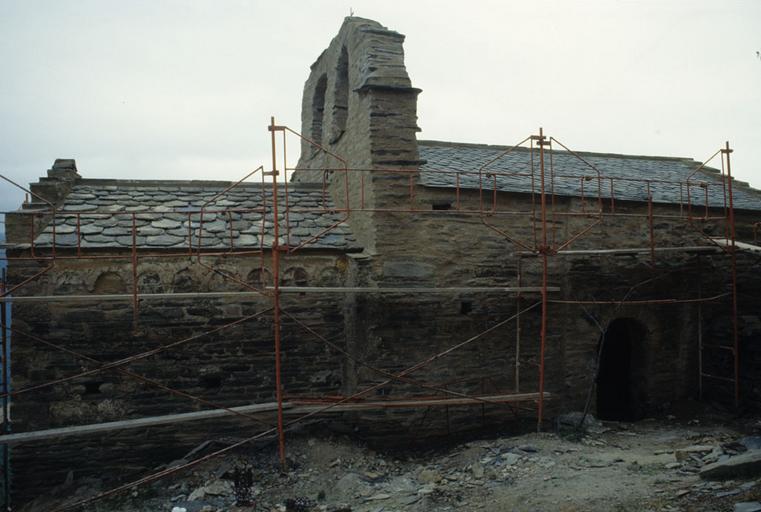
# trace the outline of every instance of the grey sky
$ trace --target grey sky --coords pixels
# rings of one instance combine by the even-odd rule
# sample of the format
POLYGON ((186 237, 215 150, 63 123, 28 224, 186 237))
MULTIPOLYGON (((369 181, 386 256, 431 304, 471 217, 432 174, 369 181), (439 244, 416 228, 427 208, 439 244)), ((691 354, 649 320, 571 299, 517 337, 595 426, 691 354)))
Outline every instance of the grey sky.
MULTIPOLYGON (((617 1, 371 1, 363 0, 299 1, 124 1, 0 0, 0 172, 25 184, 42 175, 56 157, 75 157, 84 177, 194 179, 237 179, 269 158, 269 141, 266 128, 270 115, 298 130, 302 88, 311 64, 329 42, 352 7, 357 16, 371 18, 406 35, 407 66, 414 85, 423 89, 419 102, 420 138, 512 145, 541 126, 571 148, 581 150, 706 158, 728 139, 735 148, 733 168, 735 176, 761 188, 761 58, 761 0, 617 1)), ((22 197, 6 184, 0 184, 0 209, 14 208, 22 197)))

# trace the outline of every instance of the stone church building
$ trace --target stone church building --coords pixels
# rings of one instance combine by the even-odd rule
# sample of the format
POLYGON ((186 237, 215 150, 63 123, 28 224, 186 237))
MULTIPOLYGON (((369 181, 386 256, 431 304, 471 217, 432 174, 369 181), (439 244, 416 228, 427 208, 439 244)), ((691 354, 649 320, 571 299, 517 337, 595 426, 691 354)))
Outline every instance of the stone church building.
MULTIPOLYGON (((311 67, 302 102, 301 156, 287 183, 251 182, 120 180, 91 177, 108 169, 77 169, 74 160, 59 160, 31 189, 30 201, 6 218, 12 299, 12 404, 14 432, 36 431, 275 402, 279 364, 283 400, 295 409, 346 401, 329 413, 315 416, 322 428, 402 445, 474 430, 536 428, 538 407, 543 429, 560 412, 584 410, 611 420, 634 420, 666 411, 677 401, 702 398, 744 408, 761 404, 758 291, 756 234, 761 206, 761 193, 691 159, 575 152, 539 132, 514 147, 418 140, 417 95, 404 63, 403 36, 370 20, 350 17, 311 67), (279 293, 280 362, 274 347, 273 293, 279 293)), ((81 473, 115 470, 126 477, 168 462, 208 439, 245 437, 276 421, 269 415, 229 414, 213 419, 45 439, 12 445, 14 484, 24 496, 65 477, 75 460, 85 456, 91 463, 81 473)), ((275 140, 288 132, 273 124, 275 140)))

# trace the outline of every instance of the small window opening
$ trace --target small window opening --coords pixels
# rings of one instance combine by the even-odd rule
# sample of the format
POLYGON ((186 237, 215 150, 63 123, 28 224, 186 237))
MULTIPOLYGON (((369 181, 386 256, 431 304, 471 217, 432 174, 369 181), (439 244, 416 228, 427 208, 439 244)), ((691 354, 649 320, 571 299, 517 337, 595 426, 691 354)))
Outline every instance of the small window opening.
MULTIPOLYGON (((322 75, 318 80, 314 92, 312 104, 312 116, 311 139, 318 144, 322 144, 323 132, 323 121, 325 105, 325 97, 327 85, 327 75, 322 75)), ((317 151, 319 150, 315 145, 314 149, 317 151)))
POLYGON ((307 286, 308 282, 308 275, 305 269, 298 267, 291 267, 284 272, 281 281, 281 285, 286 286, 296 286, 300 287, 307 286))
POLYGON ((332 123, 330 137, 330 143, 335 145, 345 132, 348 115, 349 91, 349 76, 348 53, 346 47, 343 47, 337 63, 335 78, 332 113, 332 123))
POLYGON ((452 206, 452 204, 448 202, 444 203, 433 203, 432 206, 432 210, 451 210, 452 206))
POLYGON ((97 279, 94 286, 94 294, 117 294, 126 292, 127 288, 122 278, 117 273, 108 271, 101 274, 97 279))
POLYGON ((460 302, 460 313, 463 314, 469 314, 473 309, 473 305, 472 301, 466 300, 460 302))
POLYGON ((164 288, 160 276, 156 273, 146 273, 140 275, 138 280, 139 288, 142 293, 164 293, 164 288))
POLYGON ((268 269, 264 268, 253 269, 248 275, 247 280, 248 283, 256 288, 263 289, 268 286, 272 286, 272 274, 268 269))
POLYGON ((185 293, 195 291, 196 287, 193 277, 188 269, 183 269, 178 272, 174 275, 172 288, 174 292, 181 293, 185 293))

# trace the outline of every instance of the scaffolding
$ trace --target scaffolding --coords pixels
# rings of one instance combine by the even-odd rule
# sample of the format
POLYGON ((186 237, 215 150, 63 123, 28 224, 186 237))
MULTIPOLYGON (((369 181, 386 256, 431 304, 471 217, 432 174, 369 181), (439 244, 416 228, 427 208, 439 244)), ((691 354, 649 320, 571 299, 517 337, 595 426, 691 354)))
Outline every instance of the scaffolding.
POLYGON ((703 370, 703 334, 698 330, 699 378, 701 393, 705 379, 724 380, 732 385, 735 406, 740 403, 737 277, 737 250, 759 248, 736 240, 729 142, 696 168, 686 180, 674 181, 607 176, 596 165, 541 129, 474 170, 427 170, 453 176, 452 210, 427 210, 416 204, 418 169, 411 167, 360 168, 286 126, 276 124, 273 117, 268 127, 273 157, 268 171, 262 165, 222 190, 198 209, 177 211, 188 218, 187 250, 151 251, 139 247, 136 212, 96 213, 130 219, 132 245, 125 254, 94 254, 82 245, 81 213, 59 210, 59 206, 4 176, 0 178, 34 198, 23 213, 32 217, 29 244, 14 245, 7 262, 34 262, 45 265, 38 273, 10 286, 2 279, 3 398, 5 462, 5 477, 9 478, 8 446, 42 440, 232 416, 255 422, 262 431, 190 462, 159 471, 78 502, 64 505, 58 510, 74 510, 95 501, 165 477, 215 458, 253 441, 276 436, 281 467, 286 470, 286 431, 305 420, 329 413, 386 408, 418 408, 497 404, 515 411, 533 403, 538 430, 545 424, 546 402, 551 396, 544 386, 550 304, 650 305, 695 303, 701 305, 729 298, 731 304, 732 342, 724 347, 733 357, 733 375, 711 375, 703 370), (368 287, 283 286, 282 263, 361 213, 439 216, 444 223, 451 213, 475 219, 506 244, 517 265, 516 286, 368 287), (397 371, 385 370, 355 356, 307 325, 280 304, 283 294, 502 294, 515 297, 514 313, 475 334, 397 371), (134 327, 139 327, 141 303, 168 298, 192 300, 214 298, 237 299, 264 298, 271 306, 223 325, 114 361, 102 361, 9 325, 5 305, 31 303, 130 301, 134 327), (184 391, 127 369, 129 365, 266 315, 272 315, 275 382, 275 402, 230 407, 184 391), (730 269, 730 292, 699 297, 665 297, 643 300, 581 300, 552 297, 563 290, 550 284, 552 259, 577 256, 644 255, 654 268, 660 255, 673 253, 727 255, 730 269), (11 434, 10 399, 109 370, 205 407, 200 411, 11 434), (286 397, 282 375, 282 324, 285 318, 299 326, 314 339, 379 376, 382 380, 344 397, 286 397), (515 324, 514 389, 504 393, 476 394, 453 391, 444 383, 426 383, 415 378, 413 373, 511 324, 515 324), (118 260, 129 262, 132 273, 132 293, 97 295, 17 295, 24 287, 55 269, 57 263, 69 260, 118 260), (10 389, 7 342, 12 332, 55 351, 66 353, 86 363, 89 368, 50 382, 41 382, 17 389, 10 389), (152 258, 187 259, 245 291, 142 293, 138 285, 139 262, 152 258), (335 166, 320 167, 322 203, 316 207, 298 208, 289 199, 288 173, 310 170, 287 165, 287 137, 293 137, 336 162, 335 166), (262 217, 258 249, 236 247, 232 232, 228 249, 204 249, 201 234, 207 214, 226 216, 254 212, 262 217), (609 220, 621 217, 646 223, 648 243, 645 247, 602 247, 594 249, 573 249, 572 245, 609 220), (521 317, 534 309, 539 311, 537 381, 529 392, 521 378, 522 344, 526 343, 521 317), (366 188, 377 175, 392 177, 407 187, 407 206, 377 207, 366 201, 366 188), (247 282, 206 261, 210 258, 258 258, 260 270, 268 263, 272 274, 271 284, 258 285, 247 282), (253 208, 231 210, 210 206, 216 199, 258 177, 263 204, 253 208), (656 222, 679 221, 702 238, 704 245, 658 247, 656 240, 656 222), (292 244, 290 216, 296 214, 338 214, 341 218, 304 240, 292 244), (517 178, 530 182, 530 209, 506 209, 499 207, 500 180, 517 178), (615 197, 615 184, 624 180, 646 192, 645 213, 631 213, 619 207, 627 201, 615 197), (366 396, 395 381, 422 389, 430 395, 371 400, 366 396), (654 192, 660 187, 679 190, 678 212, 655 213, 654 192), (566 175, 556 172, 553 157, 559 149, 576 158, 588 170, 582 175, 566 175), (563 182, 579 182, 578 210, 560 208, 557 186, 563 182), (74 219, 76 244, 66 249, 56 243, 56 222, 58 218, 74 219), (528 171, 499 171, 489 166, 518 150, 527 156, 528 171), (523 238, 499 226, 495 219, 526 215, 532 236, 523 238), (43 248, 35 244, 35 225, 45 221, 52 229, 52 244, 43 248), (700 179, 699 171, 717 157, 721 160, 720 182, 700 179), (477 179, 478 208, 466 208, 464 179, 477 179), (539 262, 540 282, 527 284, 521 266, 528 260, 539 262), (563 239, 556 227, 560 219, 573 219, 579 227, 563 239), (707 235, 701 226, 710 221, 722 223, 724 234, 719 238, 707 235), (710 204, 709 190, 718 187, 725 203, 719 209, 710 204), (274 426, 261 418, 263 413, 276 415, 274 426), (329 205, 329 197, 336 197, 336 206, 329 205), (273 232, 269 243, 265 243, 269 229, 273 232))

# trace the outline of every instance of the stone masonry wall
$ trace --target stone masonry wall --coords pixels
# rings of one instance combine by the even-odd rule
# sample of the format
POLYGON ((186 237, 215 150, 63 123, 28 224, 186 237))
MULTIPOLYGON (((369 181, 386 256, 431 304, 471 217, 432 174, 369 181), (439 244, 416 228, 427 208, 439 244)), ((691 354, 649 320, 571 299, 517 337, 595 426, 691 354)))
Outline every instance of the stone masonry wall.
MULTIPOLYGON (((370 396, 377 399, 437 395, 436 387, 474 395, 537 391, 540 314, 538 306, 507 322, 519 310, 536 303, 540 295, 493 292, 403 293, 393 294, 283 294, 283 308, 327 338, 341 344, 358 362, 327 348, 285 315, 283 322, 285 395, 308 397, 351 393, 387 379, 372 368, 398 372, 472 337, 478 339, 408 376, 419 384, 392 382, 370 396)), ((643 382, 638 388, 641 415, 650 414, 676 400, 697 395, 697 335, 700 327, 706 342, 727 342, 729 304, 726 298, 702 306, 702 327, 698 322, 698 304, 639 305, 567 304, 564 300, 609 301, 708 296, 727 292, 727 256, 697 254, 658 252, 654 269, 647 254, 550 256, 550 285, 561 289, 552 293, 546 350, 546 390, 554 395, 547 414, 582 408, 594 376, 594 365, 602 331, 615 318, 633 318, 645 327, 641 348, 643 382)), ((518 249, 485 222, 532 246, 534 233, 529 199, 520 195, 500 194, 496 209, 526 211, 522 214, 480 217, 478 191, 461 191, 460 211, 439 209, 454 202, 454 191, 417 187, 412 204, 418 213, 382 212, 376 216, 378 239, 375 255, 312 253, 284 257, 283 284, 316 286, 485 287, 519 285, 536 287, 541 282, 540 259, 518 249)), ((130 302, 17 303, 14 310, 14 389, 70 375, 92 367, 79 359, 42 346, 20 333, 27 332, 103 361, 111 361, 224 325, 270 307, 269 299, 174 299, 142 301, 136 331, 130 302)), ((268 314, 130 365, 129 370, 226 406, 273 401, 272 316, 268 314)), ((17 430, 27 430, 195 410, 201 406, 109 371, 20 395, 13 400, 17 430)), ((390 410, 345 414, 339 423, 361 437, 404 443, 486 427, 505 429, 515 424, 515 414, 531 419, 535 409, 500 406, 390 410)), ((177 456, 200 440, 252 430, 246 422, 233 419, 175 430, 163 429, 105 436, 97 445, 102 461, 119 455, 128 445, 110 443, 109 439, 134 439, 129 456, 138 469, 177 456)), ((132 277, 128 256, 119 261, 60 260, 52 270, 16 295, 130 293, 132 277)), ((137 278, 142 293, 241 290, 240 286, 206 271, 192 259, 142 258, 137 278)), ((94 444, 82 439, 41 452, 38 444, 14 448, 14 471, 26 494, 66 475, 74 453, 94 444)), ((758 402, 760 384, 751 370, 758 357, 759 312, 751 300, 758 280, 753 257, 739 258, 744 365, 743 387, 750 402, 758 402)), ((571 250, 648 246, 646 218, 606 217, 571 246, 571 250)), ((271 279, 267 269, 268 258, 248 257, 208 262, 228 274, 255 285, 271 279)), ((658 219, 655 234, 659 245, 698 245, 700 236, 683 221, 658 219)), ((554 219, 557 243, 588 227, 594 218, 554 219)), ((41 262, 11 267, 16 283, 42 269, 41 262)), ((738 237, 748 239, 755 216, 739 214, 738 237)), ((580 211, 578 199, 557 201, 558 211, 580 211)), ((617 213, 644 213, 643 205, 618 203, 617 213)), ((390 189, 388 202, 410 202, 401 190, 390 189)), ((675 214, 674 208, 658 207, 655 214, 675 214)), ((710 371, 727 373, 726 363, 710 371)), ((727 391, 713 386, 723 400, 727 391)), ((97 465, 79 472, 100 471, 97 465)))
MULTIPOLYGON (((13 309, 13 386, 16 391, 92 369, 98 365, 39 343, 35 337, 104 362, 114 361, 194 336, 193 340, 123 367, 144 377, 226 407, 275 401, 272 300, 267 297, 142 299, 136 324, 131 300, 97 300, 100 294, 121 294, 133 291, 129 254, 119 260, 58 260, 50 271, 17 291, 14 296, 89 295, 89 301, 15 303, 13 309), (230 327, 224 326, 258 313, 263 314, 230 327)), ((13 399, 14 431, 24 431, 194 411, 210 407, 110 370, 71 380, 17 395, 13 399)), ((153 429, 163 435, 146 436, 144 430, 81 438, 56 440, 57 447, 42 454, 37 444, 13 448, 14 482, 17 496, 31 496, 42 486, 61 482, 72 468, 78 476, 98 473, 104 469, 96 463, 74 464, 84 445, 98 446, 103 459, 142 460, 142 467, 149 468, 177 457, 202 441, 222 434, 235 435, 262 430, 261 425, 241 420, 225 420, 216 425, 191 423, 172 429, 153 429), (108 439, 129 439, 134 442, 111 444, 108 439)), ((341 394, 346 369, 343 357, 289 318, 287 312, 332 342, 344 347, 345 296, 338 294, 313 294, 283 293, 282 348, 283 389, 286 396, 317 396, 341 394)), ((194 258, 146 258, 139 261, 138 280, 140 293, 244 291, 244 287, 200 266, 194 258)), ((281 283, 286 286, 344 286, 352 262, 343 255, 324 252, 283 257, 281 283)), ((268 259, 249 256, 204 261, 215 268, 255 286, 272 285, 268 259)), ((13 262, 11 279, 17 283, 44 267, 33 261, 26 264, 13 262)))
MULTIPOLYGON (((460 191, 460 212, 455 210, 455 190, 417 187, 412 204, 420 213, 382 213, 376 219, 377 245, 368 273, 370 282, 383 286, 404 284, 425 287, 518 285, 517 269, 520 264, 523 286, 537 286, 541 283, 540 258, 518 255, 520 249, 483 221, 532 247, 534 234, 529 196, 499 194, 496 209, 525 211, 517 215, 495 215, 480 219, 478 191, 460 191), (449 203, 451 210, 433 210, 449 203)), ((554 395, 551 411, 581 409, 594 376, 594 365, 602 332, 615 318, 632 318, 644 326, 646 333, 641 345, 644 382, 639 390, 640 416, 656 411, 676 400, 697 396, 697 365, 698 305, 689 303, 664 305, 570 304, 550 303, 546 358, 546 389, 554 395)), ((550 285, 561 288, 550 299, 596 301, 643 300, 717 295, 727 292, 729 260, 725 254, 701 257, 688 253, 657 253, 654 268, 647 253, 638 256, 588 255, 550 256, 550 285), (699 276, 703 276, 703 290, 698 290, 699 276)), ((366 349, 390 365, 400 357, 411 364, 461 341, 512 315, 517 309, 516 298, 510 294, 457 294, 445 295, 422 295, 399 298, 384 297, 373 303, 367 316, 366 349)), ((470 393, 514 391, 515 358, 517 331, 513 321, 462 351, 454 352, 416 375, 423 381, 439 384, 459 379, 457 390, 470 393)), ((617 203, 616 213, 640 215, 636 217, 604 217, 601 222, 567 248, 571 249, 638 248, 649 246, 646 204, 617 203)), ((705 246, 705 240, 686 219, 664 219, 657 216, 679 214, 676 207, 656 205, 654 231, 657 246, 705 246)), ((520 391, 536 391, 539 330, 539 312, 534 310, 521 316, 520 391)), ((560 243, 592 225, 593 217, 566 218, 559 216, 550 220, 550 239, 560 243)), ((727 331, 713 332, 709 326, 727 322, 730 304, 728 296, 702 308, 713 313, 702 322, 704 340, 727 338, 727 331)), ((409 204, 409 193, 389 186, 388 198, 376 189, 376 201, 386 204, 409 204)), ((749 240, 756 215, 738 213, 738 238, 749 240)), ((579 199, 557 199, 557 212, 583 211, 579 199)), ((425 411, 426 422, 431 425, 452 420, 451 412, 425 411)), ((715 223, 703 223, 705 232, 719 237, 723 229, 715 223)), ((748 286, 758 279, 746 265, 740 271, 748 286)), ((525 307, 538 299, 537 294, 524 294, 520 301, 525 307)), ((757 325, 758 312, 748 311, 745 324, 757 325)), ((395 385, 389 393, 402 395, 410 390, 395 385)), ((417 419, 412 413, 406 417, 411 429, 417 419)), ((740 309, 745 312, 752 303, 747 301, 740 309)), ((367 373, 360 373, 369 383, 373 380, 367 373)))

